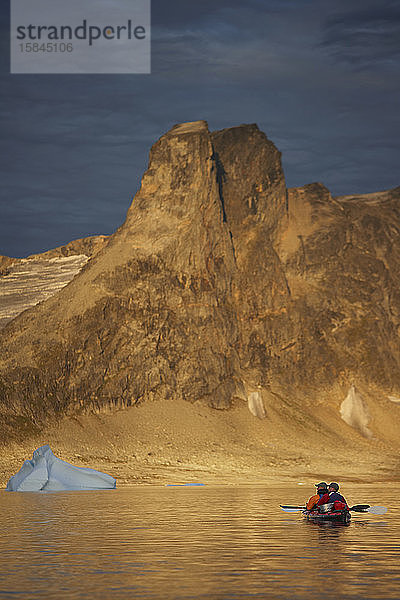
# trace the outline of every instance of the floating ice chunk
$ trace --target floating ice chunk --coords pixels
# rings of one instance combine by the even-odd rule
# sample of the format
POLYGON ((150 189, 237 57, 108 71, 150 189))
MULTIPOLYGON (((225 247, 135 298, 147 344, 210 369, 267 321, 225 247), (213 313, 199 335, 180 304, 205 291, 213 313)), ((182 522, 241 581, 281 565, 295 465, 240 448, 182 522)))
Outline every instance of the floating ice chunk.
POLYGON ((47 444, 37 449, 33 454, 32 460, 26 460, 21 468, 8 482, 6 490, 11 491, 37 491, 42 490, 51 491, 112 489, 116 487, 116 480, 109 475, 92 469, 73 466, 55 456, 47 444))
POLYGON ((166 484, 166 487, 188 487, 186 486, 195 487, 203 486, 206 484, 202 483, 184 483, 182 484, 166 484))
POLYGON ((26 460, 21 468, 15 476, 11 478, 6 488, 12 491, 18 489, 18 491, 36 491, 41 489, 46 483, 48 479, 48 472, 45 458, 42 455, 35 463, 32 461, 26 460), (11 483, 14 487, 8 488, 11 483))

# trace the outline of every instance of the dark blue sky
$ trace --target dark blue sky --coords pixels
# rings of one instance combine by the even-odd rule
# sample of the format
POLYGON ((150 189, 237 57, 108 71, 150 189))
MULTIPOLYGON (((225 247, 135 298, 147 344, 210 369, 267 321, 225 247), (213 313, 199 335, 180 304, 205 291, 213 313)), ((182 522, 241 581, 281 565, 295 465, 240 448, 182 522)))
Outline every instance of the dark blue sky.
POLYGON ((1 150, 0 255, 21 256, 42 251, 83 236, 113 232, 123 221, 147 164, 149 147, 175 123, 206 118, 212 130, 255 121, 281 151, 288 186, 298 186, 315 181, 325 183, 334 195, 381 190, 400 186, 400 3, 396 0, 202 0, 152 0, 152 75, 9 75, 8 6, 1 5, 1 95, 0 104, 1 150))

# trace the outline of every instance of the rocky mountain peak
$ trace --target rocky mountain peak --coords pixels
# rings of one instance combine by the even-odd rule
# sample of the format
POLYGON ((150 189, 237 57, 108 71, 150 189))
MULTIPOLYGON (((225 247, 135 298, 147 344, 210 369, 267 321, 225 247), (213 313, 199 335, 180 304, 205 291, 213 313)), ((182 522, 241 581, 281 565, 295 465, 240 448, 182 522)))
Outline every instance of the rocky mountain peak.
POLYGON ((208 124, 205 120, 199 120, 197 121, 180 123, 172 127, 170 131, 165 134, 166 136, 170 136, 187 134, 191 134, 200 132, 204 132, 209 133, 208 124))
MULTIPOLYGON (((397 397, 400 393, 398 332, 400 327, 400 244, 394 233, 400 230, 399 195, 395 190, 366 200, 361 197, 334 198, 321 183, 287 190, 278 149, 256 125, 243 125, 210 133, 205 120, 175 125, 153 145, 145 174, 123 224, 71 282, 51 298, 18 316, 0 332, 0 404, 3 424, 18 416, 42 424, 47 415, 125 407, 151 399, 199 401, 220 409, 230 408, 238 401, 248 401, 252 414, 268 418, 268 410, 279 410, 307 426, 317 420, 313 398, 321 398, 339 406, 353 381, 364 396, 365 385, 397 397)), ((380 427, 372 421, 368 426, 372 436, 380 427)))
POLYGON ((266 268, 266 259, 272 252, 269 236, 285 208, 286 194, 279 151, 254 124, 210 133, 205 121, 176 125, 152 147, 148 168, 123 224, 106 245, 69 285, 50 300, 23 314, 4 330, 1 341, 4 352, 0 363, 3 407, 15 405, 18 411, 39 412, 118 405, 130 405, 150 397, 181 397, 191 401, 202 400, 216 407, 229 407, 235 395, 245 396, 245 385, 240 374, 240 321, 248 311, 244 307, 248 301, 253 307, 259 300, 259 292, 266 284, 259 280, 266 268))

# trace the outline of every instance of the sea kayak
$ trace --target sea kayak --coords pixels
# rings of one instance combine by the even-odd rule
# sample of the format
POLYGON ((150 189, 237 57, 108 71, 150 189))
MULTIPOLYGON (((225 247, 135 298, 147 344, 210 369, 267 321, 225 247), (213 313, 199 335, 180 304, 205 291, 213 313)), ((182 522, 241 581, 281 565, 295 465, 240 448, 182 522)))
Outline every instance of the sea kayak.
POLYGON ((317 510, 310 510, 312 511, 304 510, 302 513, 305 519, 310 521, 317 522, 332 522, 346 524, 350 522, 351 516, 350 512, 346 508, 341 510, 332 510, 328 512, 321 512, 317 510))

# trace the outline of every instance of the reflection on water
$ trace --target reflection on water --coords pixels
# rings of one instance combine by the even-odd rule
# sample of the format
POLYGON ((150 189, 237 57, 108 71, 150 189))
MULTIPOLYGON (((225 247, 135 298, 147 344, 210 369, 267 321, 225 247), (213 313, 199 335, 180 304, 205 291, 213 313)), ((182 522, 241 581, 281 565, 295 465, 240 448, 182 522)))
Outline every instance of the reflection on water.
POLYGON ((384 517, 355 515, 349 526, 326 526, 303 521, 300 515, 282 513, 277 506, 283 502, 302 502, 305 488, 229 487, 137 487, 98 492, 21 493, 0 492, 0 511, 2 526, 0 565, 0 598, 80 598, 101 599, 149 598, 234 599, 238 598, 317 599, 400 599, 400 568, 398 563, 400 520, 394 499, 397 495, 386 488, 384 494, 366 486, 349 495, 355 502, 385 504, 391 509, 384 517))

